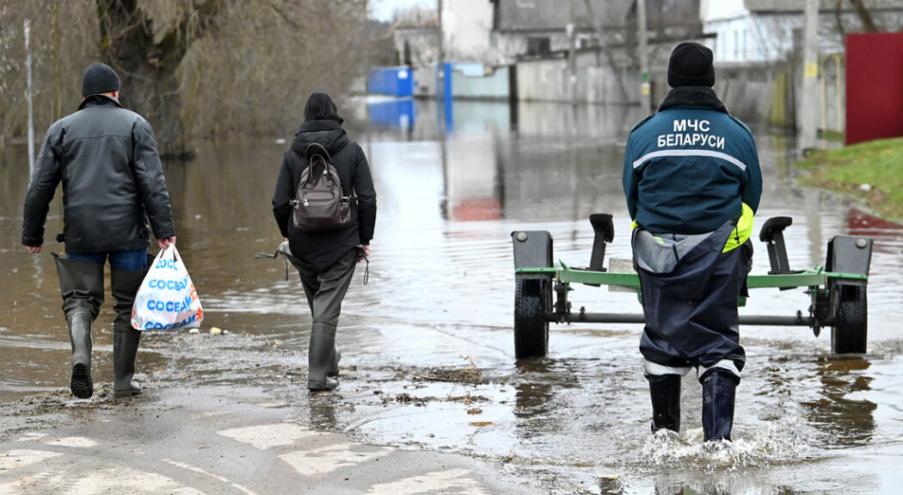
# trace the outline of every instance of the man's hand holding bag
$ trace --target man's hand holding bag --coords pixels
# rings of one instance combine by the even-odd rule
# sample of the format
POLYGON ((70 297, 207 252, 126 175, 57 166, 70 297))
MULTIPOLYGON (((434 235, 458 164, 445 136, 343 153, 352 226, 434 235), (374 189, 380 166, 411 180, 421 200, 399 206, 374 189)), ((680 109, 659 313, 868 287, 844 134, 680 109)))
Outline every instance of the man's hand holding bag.
POLYGON ((183 328, 198 328, 204 317, 202 306, 193 283, 175 245, 171 244, 158 253, 136 296, 132 312, 131 326, 140 331, 155 330, 175 330, 183 328))

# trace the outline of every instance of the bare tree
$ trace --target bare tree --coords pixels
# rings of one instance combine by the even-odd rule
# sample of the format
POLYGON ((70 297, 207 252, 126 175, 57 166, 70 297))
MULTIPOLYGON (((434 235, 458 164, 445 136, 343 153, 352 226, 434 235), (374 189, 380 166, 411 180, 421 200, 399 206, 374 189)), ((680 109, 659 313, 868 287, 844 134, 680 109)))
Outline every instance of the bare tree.
POLYGON ((192 44, 206 32, 224 5, 224 0, 193 0, 176 6, 168 26, 159 33, 155 32, 154 20, 144 8, 140 7, 137 0, 97 0, 97 10, 100 27, 100 52, 105 60, 118 71, 127 90, 121 95, 125 104, 147 118, 154 124, 161 156, 186 156, 190 152, 181 119, 181 100, 176 72, 192 44))
POLYGON ((96 56, 95 50, 97 29, 96 14, 91 10, 85 8, 87 2, 63 2, 42 0, 16 3, 0 1, 0 91, 3 95, 3 102, 0 106, 0 136, 15 138, 24 136, 26 130, 24 89, 25 85, 23 19, 31 19, 32 37, 35 125, 38 132, 42 132, 51 122, 75 109, 80 99, 79 93, 81 72, 96 56))
POLYGON ((613 51, 608 45, 607 41, 603 39, 603 31, 601 19, 594 11, 591 0, 585 0, 585 7, 589 15, 593 22, 593 27, 597 42, 597 66, 598 64, 598 53, 601 51, 605 56, 609 67, 613 75, 617 82, 621 101, 628 101, 629 97, 625 82, 621 76, 622 71, 618 68, 613 51))
POLYGON ((863 29, 867 32, 877 32, 881 30, 874 20, 868 8, 864 4, 863 0, 850 0, 850 2, 853 6, 856 13, 863 25, 863 29))
POLYGON ((221 15, 215 34, 197 42, 186 58, 180 71, 185 107, 182 114, 191 132, 202 136, 267 135, 281 134, 297 126, 306 98, 315 89, 325 91, 339 97, 346 93, 351 81, 365 72, 365 58, 369 56, 363 26, 366 11, 360 8, 364 0, 322 1, 267 0, 237 3, 221 15))
POLYGON ((0 108, 0 136, 21 136, 25 134, 22 19, 31 19, 34 62, 36 128, 41 131, 58 118, 74 110, 80 100, 80 78, 85 66, 101 58, 116 68, 123 80, 123 103, 145 116, 155 128, 161 149, 170 156, 190 153, 192 139, 245 135, 283 135, 296 126, 306 97, 314 89, 326 90, 340 99, 348 91, 351 81, 365 73, 367 58, 373 56, 367 36, 376 36, 376 30, 362 29, 366 21, 366 0, 189 0, 11 0, 0 3, 0 89, 6 97, 0 108))

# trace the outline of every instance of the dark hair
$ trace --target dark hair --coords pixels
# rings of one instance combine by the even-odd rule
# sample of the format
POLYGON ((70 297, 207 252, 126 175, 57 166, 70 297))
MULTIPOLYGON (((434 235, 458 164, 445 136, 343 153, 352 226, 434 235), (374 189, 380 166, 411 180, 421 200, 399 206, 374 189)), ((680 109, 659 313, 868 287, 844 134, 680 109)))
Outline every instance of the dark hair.
POLYGON ((342 123, 343 119, 337 115, 337 108, 333 101, 328 94, 324 93, 314 92, 309 97, 305 106, 304 113, 304 117, 305 121, 320 120, 333 120, 342 123))

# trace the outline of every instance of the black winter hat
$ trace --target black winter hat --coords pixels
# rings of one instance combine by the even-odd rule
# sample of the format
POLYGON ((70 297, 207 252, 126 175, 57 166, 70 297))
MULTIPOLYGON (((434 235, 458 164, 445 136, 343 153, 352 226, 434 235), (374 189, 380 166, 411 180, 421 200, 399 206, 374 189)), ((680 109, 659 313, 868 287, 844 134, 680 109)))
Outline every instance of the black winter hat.
POLYGON ((670 57, 668 72, 668 83, 671 87, 694 86, 712 87, 715 82, 713 63, 713 54, 710 49, 698 43, 692 42, 683 42, 676 46, 670 57))
POLYGON ((114 69, 107 65, 102 63, 94 63, 86 69, 83 76, 82 93, 83 97, 115 91, 119 91, 121 86, 120 80, 114 69))

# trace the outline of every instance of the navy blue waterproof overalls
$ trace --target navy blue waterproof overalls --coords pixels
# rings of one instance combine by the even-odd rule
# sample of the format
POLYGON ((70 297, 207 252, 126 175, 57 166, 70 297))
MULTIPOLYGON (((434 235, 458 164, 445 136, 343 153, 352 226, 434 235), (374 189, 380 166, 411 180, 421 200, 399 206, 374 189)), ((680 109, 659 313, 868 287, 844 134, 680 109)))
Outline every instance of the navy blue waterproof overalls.
MULTIPOLYGON (((694 367, 706 394, 706 382, 711 376, 712 389, 729 390, 732 417, 733 393, 746 359, 739 338, 737 303, 750 267, 752 251, 747 241, 761 193, 762 181, 754 139, 747 127, 729 114, 710 88, 674 88, 657 113, 637 125, 631 133, 626 150, 623 181, 629 212, 636 225, 633 237, 634 262, 640 277, 646 323, 640 345, 653 397, 653 429, 666 428, 679 431, 679 379, 694 367)), ((718 432, 705 431, 707 439, 718 432)), ((729 431, 720 437, 729 438, 729 431)))

